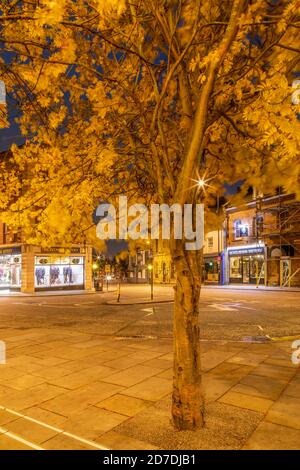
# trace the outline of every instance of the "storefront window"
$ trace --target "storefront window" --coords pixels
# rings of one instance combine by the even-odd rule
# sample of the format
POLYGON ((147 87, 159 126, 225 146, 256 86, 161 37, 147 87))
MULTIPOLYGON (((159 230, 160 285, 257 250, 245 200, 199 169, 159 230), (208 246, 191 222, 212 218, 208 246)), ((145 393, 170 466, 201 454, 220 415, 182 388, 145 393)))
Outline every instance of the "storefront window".
POLYGON ((21 285, 21 255, 0 255, 0 288, 6 287, 12 287, 19 288, 21 285))
POLYGON ((241 258, 239 257, 230 257, 230 278, 237 279, 241 279, 242 277, 242 265, 241 258))
POLYGON ((263 282, 264 278, 264 256, 260 254, 256 255, 252 255, 238 256, 230 256, 229 261, 230 259, 229 267, 230 265, 230 282, 241 282, 245 284, 258 282, 263 282))
POLYGON ((84 261, 83 257, 74 256, 68 257, 57 257, 41 256, 35 258, 35 287, 38 288, 68 287, 75 286, 83 286, 84 282, 84 261))

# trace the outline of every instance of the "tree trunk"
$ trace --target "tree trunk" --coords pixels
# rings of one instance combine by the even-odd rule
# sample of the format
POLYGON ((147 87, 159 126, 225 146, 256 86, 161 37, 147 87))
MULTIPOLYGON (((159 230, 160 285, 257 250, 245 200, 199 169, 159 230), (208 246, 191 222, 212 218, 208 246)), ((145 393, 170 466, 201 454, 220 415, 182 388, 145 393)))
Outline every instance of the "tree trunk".
POLYGON ((202 251, 193 252, 185 250, 183 241, 176 241, 175 246, 171 249, 172 257, 176 270, 175 302, 174 303, 174 375, 172 405, 172 411, 173 423, 178 430, 192 430, 204 426, 203 405, 203 400, 201 382, 200 355, 200 343, 199 314, 199 300, 201 285, 201 267, 202 251))

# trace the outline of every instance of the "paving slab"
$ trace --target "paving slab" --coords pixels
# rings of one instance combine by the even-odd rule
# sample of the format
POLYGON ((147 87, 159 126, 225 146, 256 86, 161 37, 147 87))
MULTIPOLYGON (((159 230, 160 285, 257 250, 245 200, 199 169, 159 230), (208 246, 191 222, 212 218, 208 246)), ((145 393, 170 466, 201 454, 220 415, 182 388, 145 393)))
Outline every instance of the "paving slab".
POLYGON ((30 388, 41 384, 45 382, 45 378, 40 377, 28 374, 27 374, 2 382, 2 384, 17 390, 22 390, 30 388))
POLYGON ((125 388, 114 384, 102 382, 95 382, 95 383, 70 391, 50 400, 44 402, 40 407, 55 413, 68 417, 75 414, 91 405, 93 405, 119 392, 125 388))
POLYGON ((19 442, 14 439, 13 439, 5 434, 1 434, 0 437, 0 450, 32 450, 32 447, 29 446, 23 443, 19 442))
POLYGON ((245 450, 299 450, 300 444, 300 431, 283 426, 263 421, 257 428, 247 442, 243 448, 245 450))
POLYGON ((165 379, 157 377, 154 377, 147 379, 140 383, 128 388, 123 390, 122 394, 123 394, 150 401, 156 401, 162 398, 171 392, 172 381, 165 379))
POLYGON ((130 387, 140 382, 161 372, 161 369, 149 367, 142 365, 137 365, 116 373, 111 374, 102 379, 105 382, 113 383, 119 385, 126 387, 130 387))
POLYGON ((16 420, 16 419, 20 419, 18 417, 10 413, 5 410, 1 410, 0 408, 0 426, 5 425, 7 424, 5 423, 9 423, 16 420))
POLYGON ((40 444, 45 441, 57 435, 57 431, 40 425, 36 423, 23 418, 18 419, 6 424, 5 427, 8 431, 18 435, 22 437, 23 439, 27 440, 36 444, 40 444))
POLYGON ((95 366, 86 369, 65 375, 57 379, 50 380, 51 383, 58 386, 68 389, 76 389, 80 387, 100 380, 107 376, 112 374, 114 371, 114 369, 108 367, 102 366, 95 366))
POLYGON ((276 365, 274 364, 262 363, 257 366, 258 367, 253 368, 252 373, 252 374, 267 377, 273 378, 285 381, 289 381, 295 374, 296 370, 292 368, 289 368, 276 365))
POLYGON ((258 365, 259 364, 265 360, 268 356, 264 354, 259 354, 251 353, 247 351, 248 352, 241 352, 228 359, 227 362, 235 363, 243 365, 254 366, 258 365))
POLYGON ((156 450, 159 448, 153 445, 152 445, 145 441, 142 441, 138 439, 130 437, 115 431, 111 431, 111 432, 104 435, 101 439, 101 444, 107 447, 112 450, 156 450))
POLYGON ((256 397, 239 393, 233 391, 229 391, 219 399, 219 402, 235 406, 241 408, 243 408, 259 412, 260 413, 266 413, 269 409, 274 403, 274 401, 263 398, 256 397))
POLYGON ((42 447, 47 450, 97 450, 94 448, 90 445, 86 443, 65 435, 63 434, 59 434, 54 437, 50 439, 43 443, 42 447))
POLYGON ((111 430, 129 418, 128 416, 94 406, 89 406, 89 407, 71 416, 64 424, 64 430, 71 433, 78 434, 86 439, 90 439, 92 440, 96 439, 103 434, 111 430))
POLYGON ((56 413, 51 412, 47 410, 40 408, 37 406, 33 407, 31 407, 24 410, 22 412, 25 416, 29 417, 46 424, 55 427, 59 428, 63 428, 63 426, 67 419, 66 417, 56 413))
POLYGON ((153 403, 133 397, 119 394, 113 396, 96 404, 96 406, 118 413, 128 416, 133 416, 137 414, 143 410, 147 407, 153 405, 153 403))
POLYGON ((277 400, 284 389, 287 383, 273 378, 268 377, 258 376, 250 374, 243 378, 237 385, 233 387, 232 391, 240 393, 243 393, 247 395, 251 395, 271 400, 277 400))
POLYGON ((1 399, 1 404, 8 408, 18 411, 37 405, 58 396, 63 394, 67 390, 45 383, 32 388, 27 389, 10 394, 5 397, 1 399))
MULTIPOLYGON (((296 429, 300 430, 300 397, 293 397, 283 394, 270 409, 266 417, 266 421, 290 427, 296 429)), ((300 447, 300 440, 299 442, 299 449, 300 447)))

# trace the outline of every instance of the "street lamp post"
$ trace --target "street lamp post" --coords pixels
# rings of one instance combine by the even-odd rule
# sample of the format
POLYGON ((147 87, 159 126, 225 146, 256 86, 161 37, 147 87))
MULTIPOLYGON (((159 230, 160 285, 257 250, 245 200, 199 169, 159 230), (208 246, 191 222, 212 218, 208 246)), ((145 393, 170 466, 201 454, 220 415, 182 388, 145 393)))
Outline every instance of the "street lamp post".
POLYGON ((150 274, 150 278, 151 292, 151 300, 153 300, 153 286, 154 282, 152 281, 154 281, 153 274, 153 265, 151 264, 148 265, 148 270, 150 274))

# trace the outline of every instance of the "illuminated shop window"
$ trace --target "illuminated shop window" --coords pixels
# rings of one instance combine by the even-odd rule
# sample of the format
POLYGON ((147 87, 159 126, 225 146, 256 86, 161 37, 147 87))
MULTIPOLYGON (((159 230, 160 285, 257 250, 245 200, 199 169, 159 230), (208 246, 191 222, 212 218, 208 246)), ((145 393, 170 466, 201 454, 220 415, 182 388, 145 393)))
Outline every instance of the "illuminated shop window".
POLYGON ((14 287, 18 288, 21 287, 21 255, 0 255, 0 288, 7 287, 14 287))
POLYGON ((46 288, 74 286, 83 286, 84 282, 84 258, 76 256, 52 257, 54 256, 41 256, 35 258, 35 288, 46 288))

